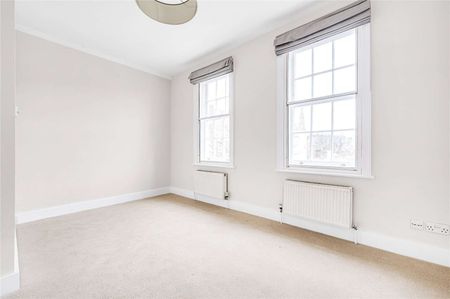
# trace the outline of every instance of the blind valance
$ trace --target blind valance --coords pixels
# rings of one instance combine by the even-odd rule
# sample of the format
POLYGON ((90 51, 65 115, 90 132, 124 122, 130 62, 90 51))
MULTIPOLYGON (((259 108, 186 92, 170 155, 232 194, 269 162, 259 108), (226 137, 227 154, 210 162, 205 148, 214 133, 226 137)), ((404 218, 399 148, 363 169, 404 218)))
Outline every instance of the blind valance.
POLYGON ((190 74, 189 79, 191 84, 195 84, 214 78, 233 72, 233 59, 230 55, 230 57, 224 59, 205 67, 195 71, 190 74))
POLYGON ((334 35, 360 26, 370 22, 371 13, 370 0, 360 0, 322 17, 318 19, 293 29, 276 37, 274 42, 276 55, 281 55, 301 47, 305 46, 334 35))

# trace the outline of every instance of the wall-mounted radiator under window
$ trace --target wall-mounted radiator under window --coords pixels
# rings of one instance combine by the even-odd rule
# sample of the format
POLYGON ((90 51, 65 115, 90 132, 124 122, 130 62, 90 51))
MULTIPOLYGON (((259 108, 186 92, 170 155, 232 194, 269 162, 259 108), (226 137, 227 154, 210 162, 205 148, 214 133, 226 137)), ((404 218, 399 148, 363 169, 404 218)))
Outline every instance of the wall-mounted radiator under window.
POLYGON ((207 171, 201 171, 199 170, 194 172, 194 190, 195 194, 205 195, 212 198, 221 199, 228 199, 228 177, 227 173, 207 171))
POLYGON ((298 181, 286 180, 284 184, 284 189, 282 209, 283 214, 299 217, 345 228, 352 228, 353 224, 353 187, 330 185, 298 181))

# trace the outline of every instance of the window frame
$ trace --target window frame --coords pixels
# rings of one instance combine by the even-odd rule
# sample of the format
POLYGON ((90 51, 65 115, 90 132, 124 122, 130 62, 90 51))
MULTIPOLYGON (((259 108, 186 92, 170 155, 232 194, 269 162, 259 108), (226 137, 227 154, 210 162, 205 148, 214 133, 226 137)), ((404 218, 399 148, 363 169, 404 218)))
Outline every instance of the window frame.
MULTIPOLYGON (((356 28, 355 27, 357 48, 356 51, 357 55, 356 66, 356 91, 355 97, 356 113, 356 123, 355 168, 330 166, 308 165, 289 165, 289 106, 299 102, 292 102, 288 104, 291 90, 290 84, 289 53, 283 54, 277 57, 277 136, 277 170, 283 172, 301 173, 308 174, 372 178, 371 169, 371 102, 370 79, 370 23, 356 28)), ((314 44, 306 46, 305 48, 315 45, 319 45, 336 38, 336 35, 314 44)), ((305 100, 304 103, 314 104, 320 102, 322 98, 311 99, 305 100)), ((338 96, 326 97, 326 101, 333 101, 333 98, 338 99, 349 94, 339 94, 338 96)))
POLYGON ((200 98, 201 91, 200 84, 209 80, 198 83, 194 85, 193 98, 193 138, 194 142, 193 147, 194 147, 193 151, 194 155, 193 160, 193 166, 204 166, 224 168, 234 168, 234 73, 232 72, 212 79, 216 80, 221 77, 228 76, 229 84, 229 114, 223 114, 211 117, 211 118, 218 117, 229 116, 229 126, 230 146, 229 144, 230 162, 210 161, 201 161, 201 138, 200 140, 201 128, 200 123, 203 118, 202 118, 200 114, 201 110, 200 108, 201 102, 200 104, 201 96, 200 98))

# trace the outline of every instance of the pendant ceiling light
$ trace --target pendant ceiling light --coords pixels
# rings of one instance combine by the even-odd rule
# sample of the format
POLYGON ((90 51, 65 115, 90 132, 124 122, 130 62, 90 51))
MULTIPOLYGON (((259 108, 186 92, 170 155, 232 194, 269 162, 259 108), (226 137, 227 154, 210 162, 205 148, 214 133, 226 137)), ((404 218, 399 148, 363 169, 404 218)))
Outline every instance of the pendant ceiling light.
POLYGON ((195 16, 197 9, 197 0, 135 0, 138 6, 146 15, 155 20, 162 23, 166 24, 177 25, 185 23, 191 20, 195 16))

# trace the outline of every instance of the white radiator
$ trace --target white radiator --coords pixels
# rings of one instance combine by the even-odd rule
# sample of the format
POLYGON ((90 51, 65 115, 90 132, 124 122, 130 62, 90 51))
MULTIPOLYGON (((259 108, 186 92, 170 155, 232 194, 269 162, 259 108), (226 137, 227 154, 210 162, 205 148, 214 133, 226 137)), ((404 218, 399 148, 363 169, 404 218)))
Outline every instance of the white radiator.
POLYGON ((286 180, 284 184, 284 191, 282 209, 283 214, 304 218, 317 221, 324 223, 347 228, 352 228, 353 208, 353 187, 329 185, 305 182, 286 180))
POLYGON ((204 171, 195 171, 194 176, 194 191, 196 194, 205 195, 212 198, 221 199, 228 199, 228 174, 220 172, 204 171))

